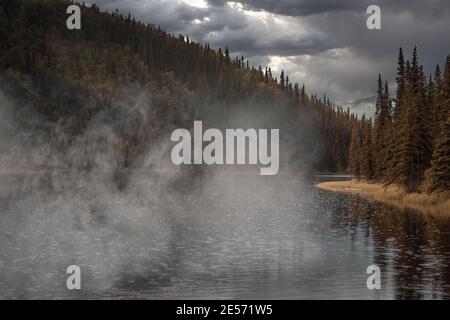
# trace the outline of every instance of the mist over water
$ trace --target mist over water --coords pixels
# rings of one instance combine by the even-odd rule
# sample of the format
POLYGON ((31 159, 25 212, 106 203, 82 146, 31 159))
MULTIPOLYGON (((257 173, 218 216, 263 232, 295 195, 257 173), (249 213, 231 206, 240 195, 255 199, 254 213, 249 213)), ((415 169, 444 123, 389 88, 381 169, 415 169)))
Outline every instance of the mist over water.
POLYGON ((146 120, 161 111, 147 103, 149 93, 141 88, 125 88, 122 98, 114 102, 107 111, 98 113, 81 133, 73 134, 73 118, 67 117, 52 123, 42 116, 27 101, 12 100, 0 92, 1 165, 0 170, 0 298, 254 298, 292 299, 297 298, 442 298, 450 296, 450 222, 398 210, 351 196, 314 189, 315 178, 299 172, 299 168, 306 168, 320 153, 320 139, 308 125, 308 119, 293 119, 290 114, 252 104, 241 113, 231 113, 224 121, 217 107, 205 112, 202 105, 183 116, 185 120, 204 119, 205 127, 230 128, 280 128, 281 172, 275 177, 259 176, 257 167, 195 168, 178 167, 170 164, 170 129, 176 127, 177 120, 172 120, 159 138, 151 140, 134 159, 114 146, 120 143, 120 134, 146 136, 146 120), (382 291, 369 291, 366 286, 366 267, 377 263, 382 269, 382 291), (66 268, 73 264, 80 266, 82 274, 82 290, 69 291, 66 287, 66 268), (296 142, 305 140, 307 146, 290 149, 296 142), (298 124, 297 130, 285 124, 287 119, 298 124))
MULTIPOLYGON (((112 177, 98 176, 89 183, 81 184, 78 192, 63 193, 44 190, 44 177, 35 189, 17 199, 2 203, 0 292, 3 298, 244 298, 370 298, 444 298, 450 295, 450 255, 448 251, 450 223, 409 212, 404 212, 348 195, 335 194, 313 188, 314 179, 284 174, 273 177, 261 177, 256 174, 230 173, 213 173, 203 180, 180 179, 172 186, 155 185, 151 176, 141 174, 139 178, 133 179, 128 191, 115 192, 100 185, 112 177), (72 264, 80 265, 82 272, 82 291, 68 291, 65 286, 65 268, 72 264), (366 288, 366 267, 377 263, 382 271, 382 290, 372 292, 366 288)), ((19 185, 24 182, 15 176, 2 179, 2 191, 7 185, 19 185)))

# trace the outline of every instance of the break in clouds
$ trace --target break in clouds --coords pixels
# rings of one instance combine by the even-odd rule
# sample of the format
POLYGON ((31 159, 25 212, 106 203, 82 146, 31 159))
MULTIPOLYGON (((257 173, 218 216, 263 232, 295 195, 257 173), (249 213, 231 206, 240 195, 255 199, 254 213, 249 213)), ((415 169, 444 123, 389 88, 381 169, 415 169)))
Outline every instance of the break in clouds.
POLYGON ((379 72, 394 85, 395 76, 395 64, 399 47, 403 47, 407 53, 416 45, 419 49, 420 58, 424 65, 426 73, 431 73, 437 63, 441 63, 450 52, 450 43, 446 40, 450 26, 450 2, 443 0, 400 0, 390 1, 346 0, 342 1, 328 0, 319 1, 307 0, 246 0, 235 2, 219 0, 89 0, 88 3, 96 3, 104 10, 112 11, 116 9, 125 14, 129 12, 139 20, 157 25, 174 34, 183 34, 198 42, 207 42, 215 49, 229 47, 233 55, 244 55, 254 65, 271 66, 277 75, 285 69, 292 82, 305 83, 309 93, 326 94, 338 103, 344 103, 374 95, 379 72), (382 14, 382 30, 371 31, 366 28, 366 8, 372 4, 380 5, 382 14))

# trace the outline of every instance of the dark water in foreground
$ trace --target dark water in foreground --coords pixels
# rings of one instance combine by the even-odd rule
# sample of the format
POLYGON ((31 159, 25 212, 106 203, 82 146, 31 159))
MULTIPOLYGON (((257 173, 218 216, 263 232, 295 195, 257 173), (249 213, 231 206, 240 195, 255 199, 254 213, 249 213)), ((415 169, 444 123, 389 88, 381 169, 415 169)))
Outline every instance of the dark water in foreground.
POLYGON ((361 299, 450 298, 450 220, 434 218, 369 202, 356 196, 329 192, 312 187, 318 178, 305 178, 295 175, 279 175, 273 178, 254 175, 218 174, 197 182, 183 181, 169 182, 136 176, 127 189, 118 192, 110 183, 110 178, 78 180, 74 178, 55 179, 51 177, 3 178, 0 183, 0 298, 177 298, 314 299, 361 299), (82 273, 82 291, 66 290, 66 267, 72 264, 80 265, 82 273), (381 268, 382 290, 368 290, 366 286, 366 268, 375 263, 381 268), (42 188, 43 184, 51 185, 50 189, 42 188))

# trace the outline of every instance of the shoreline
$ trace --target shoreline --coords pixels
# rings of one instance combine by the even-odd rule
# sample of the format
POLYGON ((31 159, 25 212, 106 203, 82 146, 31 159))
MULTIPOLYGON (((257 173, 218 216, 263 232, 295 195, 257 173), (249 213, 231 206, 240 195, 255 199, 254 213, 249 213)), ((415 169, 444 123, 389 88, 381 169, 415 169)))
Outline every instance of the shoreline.
POLYGON ((431 195, 419 193, 407 193, 401 188, 397 186, 392 186, 386 187, 381 184, 364 182, 364 181, 359 182, 352 180, 346 180, 344 181, 330 181, 318 183, 314 186, 320 189, 336 192, 341 192, 355 194, 359 195, 371 201, 375 201, 394 206, 401 209, 407 208, 419 211, 423 213, 450 217, 450 199, 444 200, 440 199, 434 195, 431 195))

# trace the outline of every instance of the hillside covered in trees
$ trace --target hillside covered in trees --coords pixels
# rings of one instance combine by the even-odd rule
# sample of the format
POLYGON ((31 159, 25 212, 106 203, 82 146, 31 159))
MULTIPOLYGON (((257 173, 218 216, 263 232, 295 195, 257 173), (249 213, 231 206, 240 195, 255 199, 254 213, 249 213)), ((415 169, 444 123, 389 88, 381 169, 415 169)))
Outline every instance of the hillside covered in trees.
MULTIPOLYGON (((295 169, 328 172, 344 172, 348 166, 347 159, 352 127, 357 119, 350 112, 334 106, 327 98, 307 94, 304 85, 289 82, 289 77, 282 72, 279 76, 274 75, 269 67, 254 66, 243 57, 231 57, 228 48, 213 50, 209 45, 193 42, 186 36, 169 34, 160 27, 138 21, 129 15, 125 16, 117 12, 102 12, 96 4, 91 7, 80 4, 82 16, 82 30, 67 30, 66 25, 66 8, 73 2, 62 0, 28 1, 21 0, 1 0, 0 5, 0 67, 3 95, 20 107, 14 111, 14 120, 19 127, 29 133, 27 143, 31 145, 37 143, 36 139, 50 141, 52 146, 64 159, 63 163, 70 167, 93 168, 97 152, 112 146, 120 155, 117 167, 130 167, 148 148, 167 138, 170 131, 177 127, 191 127, 194 120, 205 120, 209 127, 224 127, 232 122, 245 128, 257 125, 280 129, 281 171, 284 163, 295 169), (70 148, 87 130, 108 124, 116 140, 110 142, 104 137, 95 141, 96 146, 92 147, 92 141, 86 141, 82 161, 70 155, 70 148)), ((48 165, 51 154, 43 157, 41 165, 48 165)))
MULTIPOLYGON (((325 97, 321 98, 306 93, 304 84, 292 83, 284 72, 276 76, 269 67, 254 66, 243 57, 232 57, 228 48, 214 50, 207 45, 191 41, 188 36, 168 34, 161 27, 143 23, 118 12, 102 12, 98 6, 89 7, 81 4, 82 30, 69 30, 65 27, 66 9, 72 2, 63 0, 30 1, 16 0, 1 0, 0 5, 0 66, 2 90, 5 97, 21 107, 13 112, 16 125, 27 132, 28 145, 36 143, 33 139, 47 140, 62 156, 65 165, 88 169, 93 167, 94 158, 107 144, 118 152, 117 168, 130 167, 147 150, 167 136, 175 127, 191 127, 193 120, 204 119, 210 126, 225 127, 231 123, 246 127, 259 125, 281 128, 281 148, 286 150, 283 161, 289 169, 311 170, 325 172, 349 172, 360 179, 404 186, 408 191, 445 192, 449 190, 450 166, 449 102, 450 98, 450 57, 446 62, 443 75, 438 65, 433 76, 426 78, 415 48, 411 60, 405 61, 401 48, 399 53, 396 96, 391 96, 387 83, 379 75, 375 118, 361 119, 334 105, 325 97), (86 151, 82 160, 67 156, 71 147, 93 125, 109 125, 115 141, 91 141, 84 142, 86 151), (30 118, 30 109, 38 115, 30 118)), ((45 155, 37 165, 50 165, 45 155)))
POLYGON ((434 192, 448 196, 450 188, 450 56, 447 57, 443 74, 438 64, 433 76, 425 77, 423 68, 419 63, 417 49, 414 48, 411 60, 405 60, 402 49, 399 52, 396 83, 397 87, 395 96, 391 97, 387 82, 384 83, 380 75, 378 81, 378 96, 376 104, 376 112, 374 121, 364 119, 353 122, 351 145, 349 151, 349 169, 352 174, 370 181, 378 181, 387 185, 396 184, 404 187, 409 192, 424 191, 430 193, 434 192))

